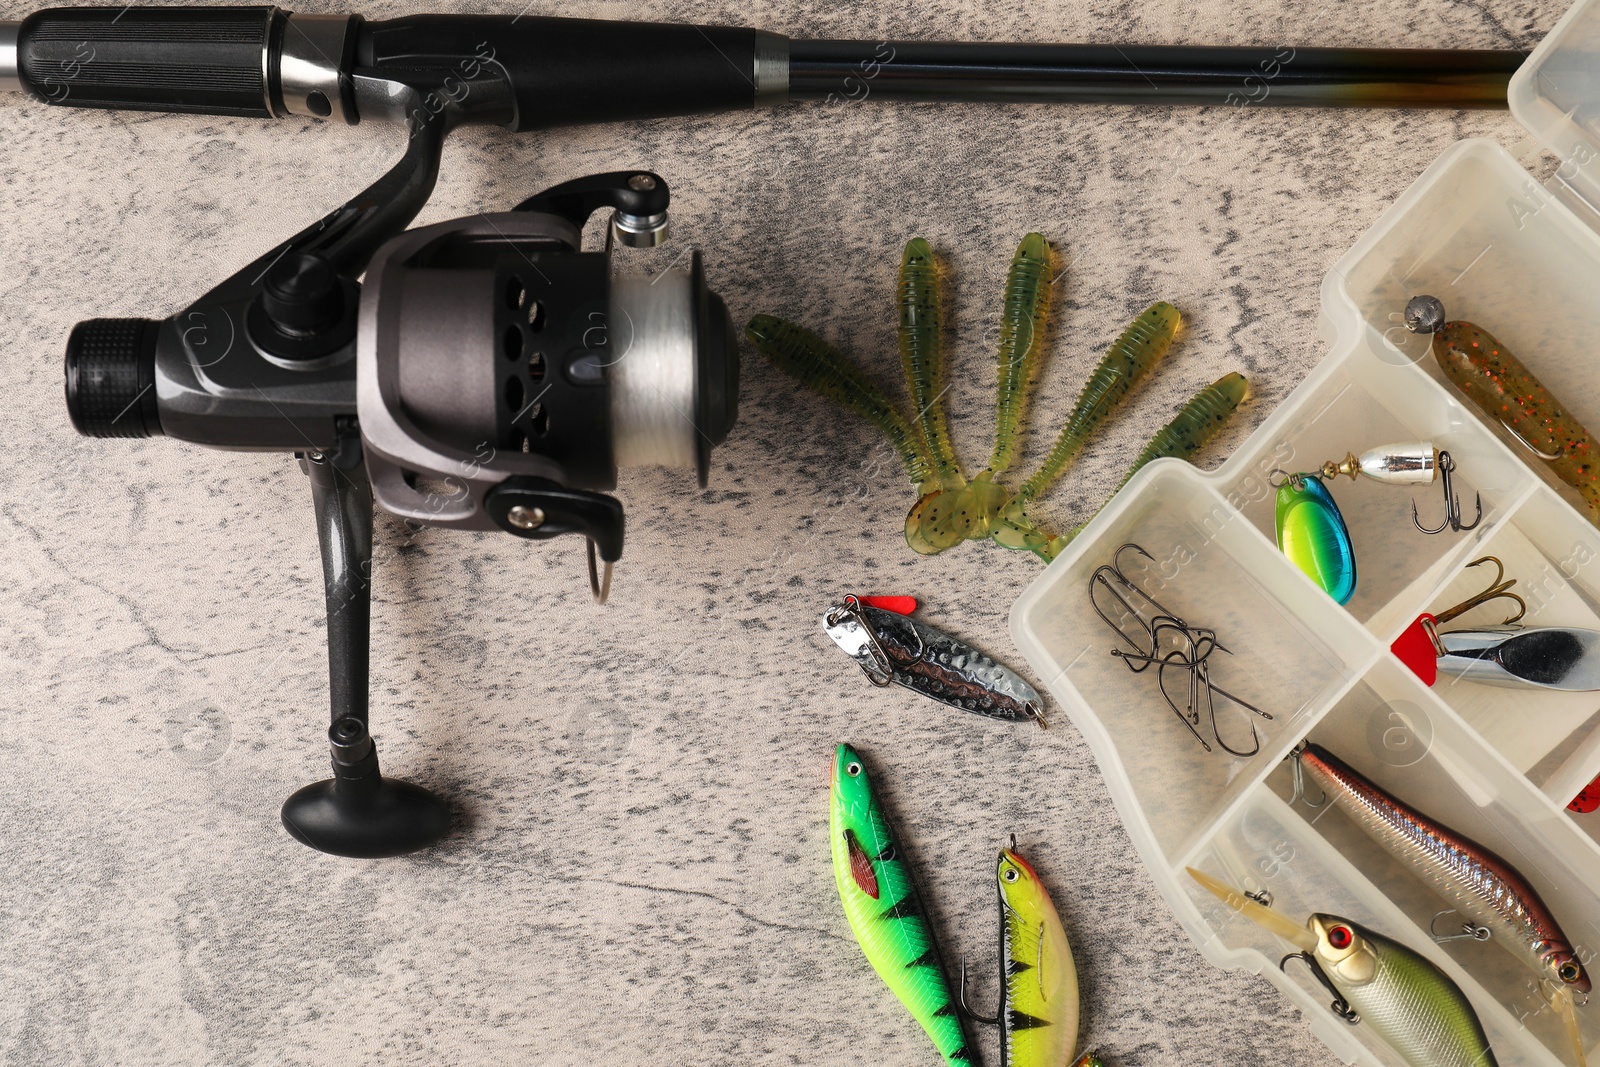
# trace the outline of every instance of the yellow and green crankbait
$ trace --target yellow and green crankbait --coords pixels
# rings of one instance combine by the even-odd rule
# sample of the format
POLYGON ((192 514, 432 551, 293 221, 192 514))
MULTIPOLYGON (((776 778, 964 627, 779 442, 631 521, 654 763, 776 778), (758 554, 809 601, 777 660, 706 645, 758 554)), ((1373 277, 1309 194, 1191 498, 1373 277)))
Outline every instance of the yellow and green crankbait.
POLYGON ((1336 996, 1331 1009, 1349 1023, 1367 1025, 1410 1067, 1495 1067, 1497 1062, 1479 1017, 1461 988, 1429 960, 1400 943, 1339 916, 1314 913, 1303 927, 1201 871, 1187 868, 1192 877, 1231 908, 1295 946, 1298 951, 1283 958, 1280 967, 1292 959, 1303 960, 1323 986, 1336 996))
POLYGON ((839 895, 850 926, 869 963, 927 1032, 948 1067, 973 1067, 968 1041, 934 937, 909 868, 876 796, 862 758, 849 744, 840 744, 835 752, 830 793, 830 830, 832 861, 839 895))

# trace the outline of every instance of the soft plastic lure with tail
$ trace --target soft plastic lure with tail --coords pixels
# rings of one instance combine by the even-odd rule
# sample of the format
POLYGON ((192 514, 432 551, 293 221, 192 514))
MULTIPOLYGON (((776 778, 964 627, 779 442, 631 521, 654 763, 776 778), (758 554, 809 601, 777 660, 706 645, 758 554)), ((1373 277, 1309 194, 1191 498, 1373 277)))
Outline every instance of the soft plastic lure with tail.
POLYGON ((1189 875, 1230 907, 1299 949, 1282 959, 1280 966, 1295 958, 1305 962, 1322 985, 1335 996, 1331 1009, 1346 1021, 1367 1026, 1412 1067, 1496 1067, 1497 1062, 1479 1017, 1461 988, 1429 960, 1397 941, 1334 914, 1312 914, 1303 927, 1201 871, 1188 867, 1189 875))
POLYGON ((800 326, 769 315, 755 315, 746 327, 746 338, 776 366, 815 391, 860 414, 884 432, 904 464, 911 481, 921 489, 933 477, 933 467, 922 442, 921 433, 861 371, 857 365, 822 338, 800 326))
POLYGON ((1528 368, 1498 340, 1477 325, 1464 321, 1446 321, 1443 304, 1433 296, 1418 296, 1407 304, 1404 317, 1407 330, 1431 336, 1431 351, 1445 375, 1470 398, 1491 421, 1499 423, 1586 501, 1592 522, 1600 524, 1600 454, 1591 435, 1528 368))
POLYGON ((1024 502, 1036 498, 1048 488, 1076 456, 1093 433, 1169 351, 1181 323, 1181 314, 1170 304, 1158 301, 1140 314, 1112 344, 1081 392, 1049 455, 1039 469, 1024 482, 1017 494, 1024 502))
POLYGON ((1028 233, 1015 252, 1005 284, 997 362, 997 392, 995 442, 988 465, 963 491, 970 501, 962 504, 972 515, 966 536, 977 540, 989 536, 1010 495, 995 479, 1009 468, 1014 457, 1021 418, 1027 399, 1027 388, 1042 349, 1047 326, 1051 289, 1049 274, 1053 264, 1050 246, 1041 233, 1028 233))
MULTIPOLYGON (((1249 381, 1242 375, 1232 371, 1203 389, 1185 402, 1174 419, 1160 429, 1141 451, 1118 486, 1118 491, 1144 466, 1156 459, 1170 457, 1188 460, 1211 441, 1250 394, 1249 381)), ((1018 497, 1009 503, 992 539, 1004 547, 1030 550, 1048 563, 1081 534, 1093 516, 1063 535, 1053 537, 1027 520, 1022 510, 1024 502, 1018 497)))
POLYGON ((926 1031, 948 1067, 974 1067, 967 1036, 909 866, 876 795, 861 757, 849 744, 839 744, 833 762, 830 793, 830 832, 832 861, 837 887, 847 920, 868 962, 926 1031))
POLYGON ((1054 904, 1034 869, 1013 847, 1001 850, 995 871, 1000 910, 1001 1000, 994 1017, 980 1017, 965 1006, 963 981, 963 1007, 975 1020, 1000 1027, 1000 1067, 1065 1067, 1076 1049, 1080 1010, 1079 987, 1071 948, 1054 904))

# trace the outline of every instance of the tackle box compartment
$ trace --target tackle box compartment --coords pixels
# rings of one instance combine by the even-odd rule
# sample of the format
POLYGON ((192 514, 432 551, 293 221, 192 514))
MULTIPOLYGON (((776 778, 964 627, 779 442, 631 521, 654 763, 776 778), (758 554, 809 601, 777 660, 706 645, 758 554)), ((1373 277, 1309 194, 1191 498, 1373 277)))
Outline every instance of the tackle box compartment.
MULTIPOLYGON (((1345 1063, 1404 1066, 1365 1026, 1349 1026, 1329 1010, 1329 995, 1303 967, 1278 968, 1289 948, 1209 895, 1183 873, 1191 865, 1270 900, 1298 922, 1314 910, 1342 914, 1420 950, 1462 986, 1484 1023, 1501 1067, 1562 1067, 1573 1058, 1565 1030, 1526 968, 1502 947, 1469 939, 1435 940, 1458 929, 1441 900, 1344 818, 1296 798, 1287 753, 1305 737, 1321 743, 1401 799, 1499 852, 1535 884, 1592 972, 1600 959, 1600 813, 1576 814, 1565 805, 1600 772, 1600 694, 1512 690, 1441 678, 1428 688, 1390 652, 1390 645, 1420 612, 1441 610, 1486 587, 1494 569, 1467 564, 1494 554, 1528 603, 1523 624, 1600 628, 1600 536, 1579 497, 1502 427, 1492 425, 1437 369, 1427 338, 1406 332, 1401 315, 1409 297, 1429 293, 1443 300, 1449 318, 1477 322, 1509 347, 1591 433, 1600 429, 1600 0, 1583 0, 1568 12, 1511 80, 1511 113, 1561 164, 1542 184, 1496 141, 1459 141, 1432 164, 1324 278, 1320 328, 1331 352, 1230 458, 1210 472, 1167 459, 1145 467, 1018 599, 1011 612, 1011 634, 1032 668, 1089 743, 1133 842, 1181 924, 1214 965, 1260 973, 1298 1005, 1319 1038, 1345 1063), (1393 486, 1341 478, 1330 487, 1353 537, 1360 581, 1347 606, 1341 607, 1275 548, 1273 470, 1309 470, 1348 451, 1426 439, 1451 453, 1466 516, 1481 496, 1483 519, 1474 530, 1425 536, 1410 524, 1414 496, 1431 522, 1441 506, 1438 486, 1393 486), (1255 720, 1260 749, 1246 758, 1204 749, 1161 697, 1153 671, 1136 673, 1110 653, 1114 639, 1088 601, 1091 575, 1129 541, 1149 555, 1121 554, 1122 572, 1179 618, 1212 629, 1231 654, 1212 659, 1215 683, 1274 716, 1255 720)), ((1600 997, 1578 1011, 1588 1055, 1600 1063, 1600 997)), ((1225 741, 1248 751, 1245 713, 1218 709, 1225 741)), ((1463 617, 1455 627, 1496 625, 1497 601, 1463 617)))

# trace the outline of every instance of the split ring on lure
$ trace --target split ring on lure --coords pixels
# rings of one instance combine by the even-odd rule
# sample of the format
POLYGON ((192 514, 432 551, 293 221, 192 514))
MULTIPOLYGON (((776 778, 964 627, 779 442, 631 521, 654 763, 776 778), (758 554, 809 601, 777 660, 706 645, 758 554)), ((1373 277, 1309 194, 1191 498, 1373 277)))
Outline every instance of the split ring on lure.
POLYGON ((1568 485, 1577 490, 1589 508, 1591 522, 1600 523, 1600 455, 1591 436, 1523 363, 1488 332, 1467 321, 1446 321, 1444 305, 1433 296, 1416 296, 1407 303, 1403 320, 1408 331, 1431 336, 1431 350, 1442 371, 1491 421, 1499 423, 1568 485))
POLYGON ((926 1031, 948 1067, 974 1067, 966 1032, 952 996, 940 954, 906 859, 898 845, 860 755, 848 744, 838 745, 833 763, 830 792, 830 833, 833 870, 843 909, 853 934, 871 966, 926 1031))
POLYGON ((1191 867, 1188 875, 1232 909, 1296 947, 1297 951, 1284 957, 1279 966, 1285 968, 1290 959, 1302 960, 1335 999, 1330 1008, 1350 1025, 1365 1024, 1411 1067, 1496 1067, 1497 1062, 1479 1017, 1461 988, 1429 960, 1404 945, 1340 916, 1313 913, 1303 927, 1212 877, 1191 867))
POLYGON ((1272 475, 1282 477, 1273 483, 1277 490, 1275 517, 1276 540, 1280 549, 1291 562, 1341 605, 1349 602, 1356 589, 1357 574, 1353 543, 1343 516, 1321 479, 1321 472, 1290 473, 1276 469, 1272 475))
POLYGON ((1000 938, 1001 994, 996 1015, 987 1018, 970 1010, 965 997, 965 965, 963 960, 960 1007, 975 1021, 1000 1027, 1000 1067, 1065 1067, 1076 1049, 1080 1010, 1079 989, 1071 947, 1056 909, 1033 867, 1016 851, 1014 836, 1011 848, 1001 849, 995 870, 1000 910, 1000 938))
POLYGON ((921 621, 862 603, 854 596, 847 596, 841 604, 829 609, 821 619, 824 630, 833 642, 855 660, 875 685, 898 684, 944 704, 995 719, 1013 722, 1032 720, 1042 727, 1048 726, 1043 714, 1043 701, 1037 691, 1016 672, 965 643, 921 621))

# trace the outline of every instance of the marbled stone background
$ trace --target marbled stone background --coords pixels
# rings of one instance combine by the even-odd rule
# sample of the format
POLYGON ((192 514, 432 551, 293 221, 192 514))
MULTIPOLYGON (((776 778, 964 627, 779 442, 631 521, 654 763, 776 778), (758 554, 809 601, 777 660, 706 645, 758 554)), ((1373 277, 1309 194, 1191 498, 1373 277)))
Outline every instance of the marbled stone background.
MULTIPOLYGON (((867 683, 818 632, 817 613, 844 591, 915 593, 928 619, 1020 665, 1005 628, 1008 605, 1040 570, 1032 559, 976 545, 920 560, 900 540, 909 489, 872 432, 748 359, 739 424, 703 493, 684 472, 628 472, 629 545, 608 607, 589 603, 580 547, 378 525, 372 716, 385 767, 450 794, 461 826, 446 846, 410 859, 360 863, 316 855, 286 837, 276 811, 291 789, 324 774, 324 619, 307 481, 285 456, 217 453, 168 441, 88 441, 72 433, 61 400, 60 351, 72 323, 90 315, 165 315, 374 179, 398 153, 395 129, 54 110, 13 99, 0 108, 0 395, 5 402, 0 528, 0 1046, 7 1064, 931 1064, 932 1048, 864 964, 837 907, 826 843, 826 768, 833 743, 850 738, 882 767, 951 956, 979 957, 979 1002, 992 996, 992 849, 1014 831, 1053 887, 1075 943, 1085 994, 1084 1037, 1116 1064, 1324 1064, 1332 1059, 1264 980, 1207 966, 1160 903, 1076 731, 1005 728, 867 683)), ((1046 505, 1063 526, 1085 517, 1180 399, 1229 368, 1249 373, 1257 398, 1207 461, 1236 445, 1324 354, 1315 329, 1320 277, 1423 168, 1456 138, 1489 135, 1540 163, 1506 113, 879 105, 868 102, 525 136, 471 129, 453 138, 426 222, 505 208, 543 186, 594 171, 650 166, 674 183, 676 245, 623 262, 653 271, 692 242, 739 321, 764 310, 796 318, 890 370, 894 265, 905 238, 926 235, 950 264, 953 438, 973 468, 988 450, 998 285, 1019 236, 1039 228, 1066 254, 1053 353, 1037 387, 1032 457, 1065 413, 1088 366, 1124 322, 1153 298, 1176 302, 1189 321, 1179 350, 1046 505)), ((535 6, 542 13, 754 24, 796 36, 1529 47, 1559 18, 1560 0, 1362 0, 1311 7, 1277 0, 1101 0, 1080 4, 619 1, 535 6)))

